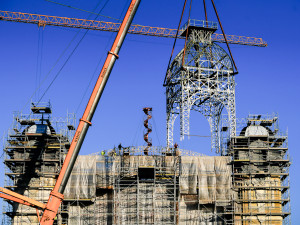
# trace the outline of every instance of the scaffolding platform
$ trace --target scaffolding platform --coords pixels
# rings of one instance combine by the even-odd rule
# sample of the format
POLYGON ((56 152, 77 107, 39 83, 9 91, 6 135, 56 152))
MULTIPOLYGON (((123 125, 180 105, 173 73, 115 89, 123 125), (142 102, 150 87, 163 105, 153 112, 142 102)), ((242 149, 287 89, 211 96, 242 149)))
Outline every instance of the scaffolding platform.
POLYGON ((212 33, 213 33, 218 29, 218 25, 217 22, 208 21, 202 20, 191 19, 187 21, 180 30, 180 36, 187 37, 185 36, 189 36, 192 30, 203 30, 208 31, 212 33), (187 33, 188 31, 188 35, 187 33))
POLYGON ((240 128, 239 135, 231 138, 228 153, 232 158, 233 176, 233 186, 237 196, 234 200, 234 213, 235 221, 240 224, 256 224, 277 225, 290 224, 289 170, 290 162, 287 143, 287 135, 279 134, 278 123, 278 117, 266 115, 251 115, 238 126, 240 128))
MULTIPOLYGON (((5 180, 4 187, 21 194, 41 202, 46 203, 50 192, 54 186, 70 142, 69 136, 73 136, 72 132, 67 128, 67 124, 73 124, 75 127, 75 121, 73 115, 65 119, 56 119, 51 117, 51 109, 50 104, 46 105, 42 105, 34 104, 34 107, 31 107, 31 114, 16 113, 14 116, 14 126, 9 132, 4 150, 5 154, 4 165, 5 163, 5 180)), ((35 210, 30 207, 13 202, 7 201, 3 209, 4 215, 3 224, 39 224, 35 210)), ((59 214, 58 217, 62 218, 63 216, 59 214)))

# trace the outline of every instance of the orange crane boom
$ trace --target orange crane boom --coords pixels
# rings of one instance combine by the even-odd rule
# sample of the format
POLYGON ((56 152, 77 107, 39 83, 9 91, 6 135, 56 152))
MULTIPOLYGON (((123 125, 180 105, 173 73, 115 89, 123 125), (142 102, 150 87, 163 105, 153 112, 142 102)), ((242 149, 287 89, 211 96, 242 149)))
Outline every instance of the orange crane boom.
POLYGON ((94 114, 107 82, 116 60, 120 57, 118 55, 129 28, 134 17, 140 2, 140 0, 132 0, 123 21, 118 28, 118 32, 110 51, 109 51, 92 93, 86 107, 83 115, 79 123, 67 154, 54 187, 49 196, 47 204, 44 204, 35 200, 21 195, 12 191, 0 187, 0 197, 5 199, 36 208, 39 221, 41 225, 52 225, 54 221, 59 208, 64 198, 63 194, 81 147, 86 135, 94 114), (40 218, 38 208, 43 210, 42 218, 40 218))
MULTIPOLYGON (((18 12, 2 11, 0 9, 0 20, 36 24, 39 26, 44 26, 48 25, 65 27, 86 29, 116 32, 119 30, 121 23, 110 22, 89 20, 83 19, 63 17, 34 14, 18 12)), ((135 34, 151 36, 171 38, 175 38, 177 29, 164 28, 158 27, 145 26, 136 24, 134 24, 129 27, 128 33, 135 34)), ((267 43, 261 38, 251 37, 232 35, 226 35, 228 43, 232 44, 247 45, 249 46, 266 47, 267 43)), ((225 39, 223 34, 218 34, 216 33, 212 35, 212 41, 218 42, 225 43, 225 39)), ((180 36, 177 38, 185 38, 180 36)))
MULTIPOLYGON (((152 36, 175 38, 176 34, 176 29, 163 28, 137 25, 131 25, 132 21, 141 0, 132 0, 122 23, 116 23, 100 21, 96 21, 72 18, 51 16, 16 12, 0 11, 0 20, 17 22, 32 23, 41 26, 49 25, 107 31, 118 32, 117 35, 105 61, 87 105, 76 131, 54 187, 49 196, 47 204, 42 203, 1 187, 0 188, 0 197, 5 199, 36 208, 39 221, 41 225, 52 225, 58 210, 64 198, 63 193, 84 140, 96 109, 116 60, 119 58, 118 54, 125 38, 127 33, 138 34, 152 36), (40 218, 39 209, 43 210, 42 218, 40 218)), ((268 45, 260 38, 254 38, 231 35, 226 35, 228 42, 232 44, 238 44, 263 47, 268 45)), ((224 36, 220 34, 214 34, 213 41, 220 42, 225 42, 224 36)))

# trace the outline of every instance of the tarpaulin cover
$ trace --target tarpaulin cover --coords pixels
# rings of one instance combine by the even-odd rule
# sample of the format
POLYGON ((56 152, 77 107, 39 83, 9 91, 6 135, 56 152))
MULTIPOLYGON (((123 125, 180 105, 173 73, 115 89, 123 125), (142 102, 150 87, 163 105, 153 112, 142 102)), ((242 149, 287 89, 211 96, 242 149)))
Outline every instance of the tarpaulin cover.
POLYGON ((181 158, 181 164, 180 187, 180 194, 198 194, 200 202, 205 203, 211 203, 217 200, 231 200, 231 166, 229 165, 230 159, 229 157, 220 156, 212 157, 200 157, 186 156, 181 158))
POLYGON ((65 199, 90 199, 95 197, 96 195, 96 164, 97 156, 93 155, 87 155, 83 156, 78 156, 67 185, 64 193, 65 197, 65 199))

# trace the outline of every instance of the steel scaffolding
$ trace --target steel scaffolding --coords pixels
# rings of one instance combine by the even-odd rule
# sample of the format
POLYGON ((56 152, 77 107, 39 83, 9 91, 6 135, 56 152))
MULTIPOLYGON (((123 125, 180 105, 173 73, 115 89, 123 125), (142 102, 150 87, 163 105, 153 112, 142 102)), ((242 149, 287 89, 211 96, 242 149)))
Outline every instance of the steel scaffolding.
POLYGON ((132 167, 130 156, 123 156, 120 163, 115 169, 116 175, 114 179, 114 206, 115 224, 176 224, 178 213, 177 205, 179 165, 179 158, 175 156, 164 156, 144 157, 138 159, 134 167, 132 167))
MULTIPOLYGON (((4 165, 5 163, 5 182, 4 187, 18 193, 35 199, 41 202, 47 202, 49 194, 55 184, 56 178, 62 164, 66 152, 70 145, 69 141, 74 132, 75 122, 74 114, 69 114, 66 119, 55 119, 51 118, 52 111, 50 103, 39 103, 38 105, 32 102, 31 113, 29 114, 15 113, 13 127, 9 132, 4 150, 5 154, 4 165)), ((5 215, 3 220, 3 224, 39 224, 37 218, 35 209, 9 201, 4 204, 3 211, 5 215)))
POLYGON ((229 154, 232 158, 233 178, 233 183, 236 194, 234 201, 234 218, 235 224, 239 224, 244 225, 248 224, 281 225, 287 225, 291 224, 290 218, 289 171, 290 162, 288 151, 287 135, 279 132, 278 125, 278 117, 274 115, 249 115, 249 117, 240 124, 241 129, 238 136, 232 137, 230 143, 229 154))
MULTIPOLYGON (((113 224, 117 225, 138 224, 172 224, 189 225, 193 224, 224 225, 246 225, 250 224, 277 225, 290 225, 289 182, 289 174, 288 170, 290 163, 288 155, 287 136, 279 131, 277 116, 250 115, 247 119, 237 119, 238 135, 232 137, 224 135, 224 144, 227 148, 222 156, 206 156, 200 153, 174 148, 150 146, 140 146, 120 147, 106 150, 105 154, 97 153, 79 156, 77 160, 64 193, 65 198, 59 211, 56 224, 86 225, 91 224, 113 224), (146 147, 148 155, 144 155, 146 147)), ((8 143, 5 149, 7 156, 5 160, 7 181, 6 188, 21 192, 28 196, 43 202, 47 199, 48 195, 54 184, 56 176, 62 162, 64 153, 68 146, 67 134, 53 133, 54 128, 32 127, 38 124, 45 124, 48 117, 35 115, 43 120, 35 120, 34 125, 16 116, 18 127, 8 136, 8 143)), ((30 208, 21 206, 17 207, 9 201, 4 211, 7 219, 4 224, 37 224, 36 212, 30 208)))
POLYGON ((187 42, 185 48, 180 51, 171 64, 165 81, 167 104, 167 146, 173 146, 173 136, 174 122, 179 114, 180 116, 180 130, 181 140, 185 135, 189 135, 189 129, 190 111, 193 110, 202 113, 208 121, 210 125, 212 137, 212 149, 219 154, 220 150, 219 134, 220 116, 225 106, 228 116, 230 136, 235 136, 236 128, 235 91, 235 82, 232 61, 230 57, 223 48, 216 44, 212 40, 212 35, 217 29, 217 24, 209 21, 189 20, 182 30, 181 36, 187 36, 187 42))
POLYGON ((80 157, 77 161, 65 192, 66 197, 64 204, 68 209, 69 215, 68 224, 199 224, 200 222, 224 224, 232 224, 232 216, 229 212, 232 202, 232 189, 230 157, 210 157, 188 151, 177 149, 173 153, 167 148, 153 146, 149 148, 148 155, 144 156, 144 149, 148 146, 128 147, 120 150, 114 149, 106 151, 106 156, 99 153, 80 157))

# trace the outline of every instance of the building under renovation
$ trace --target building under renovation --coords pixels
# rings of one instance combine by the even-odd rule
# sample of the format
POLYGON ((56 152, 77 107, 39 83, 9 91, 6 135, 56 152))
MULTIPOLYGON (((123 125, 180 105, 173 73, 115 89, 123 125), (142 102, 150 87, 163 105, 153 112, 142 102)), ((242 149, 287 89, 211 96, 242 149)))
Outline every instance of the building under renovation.
MULTIPOLYGON (((64 193, 65 197, 55 221, 56 224, 112 224, 125 225, 134 224, 239 225, 257 224, 270 225, 290 225, 289 168, 288 141, 287 136, 279 128, 277 115, 250 115, 246 118, 237 119, 235 107, 235 66, 231 56, 219 45, 212 40, 212 35, 217 29, 217 23, 206 21, 191 20, 180 30, 180 35, 187 38, 185 47, 174 59, 169 68, 165 81, 167 104, 167 147, 153 147, 148 136, 152 129, 148 121, 151 117, 150 110, 144 110, 147 115, 145 126, 148 132, 143 136, 148 146, 122 146, 90 155, 79 155, 64 193), (210 125, 212 137, 212 148, 218 155, 206 156, 196 152, 180 149, 173 141, 174 122, 179 115, 180 121, 180 130, 182 137, 189 134, 189 118, 191 110, 197 111, 206 117, 210 125)), ((45 203, 54 185, 74 133, 74 116, 70 115, 65 119, 56 119, 51 117, 52 109, 50 105, 33 105, 29 115, 17 114, 14 118, 14 128, 9 132, 5 149, 6 157, 4 161, 6 168, 5 188, 45 203)), ((36 210, 7 200, 3 210, 5 215, 3 224, 39 224, 36 210)))
MULTIPOLYGON (((67 151, 70 145, 70 139, 74 136, 75 114, 68 114, 66 118, 51 118, 52 111, 50 103, 40 103, 37 107, 33 103, 29 114, 15 113, 13 121, 13 127, 9 131, 6 144, 4 151, 6 155, 4 162, 5 166, 5 187, 18 193, 32 198, 42 202, 46 202, 53 187, 67 151)), ((26 207, 23 205, 8 201, 8 204, 4 207, 3 211, 7 217, 3 222, 5 224, 26 224, 30 223, 30 219, 36 212, 35 208, 26 207)))
MULTIPOLYGON (((266 224, 273 225, 290 224, 289 187, 289 174, 288 169, 290 164, 288 156, 287 137, 278 130, 278 118, 274 116, 251 115, 247 118, 239 121, 237 135, 226 140, 227 152, 221 156, 206 156, 195 152, 174 148, 147 146, 118 147, 107 151, 105 155, 99 153, 79 156, 64 194, 65 199, 57 217, 57 224, 194 224, 266 224), (146 147, 149 155, 144 155, 146 147)), ((31 115, 15 115, 15 126, 9 135, 5 149, 6 180, 5 187, 12 190, 43 202, 47 201, 70 141, 70 135, 74 129, 73 118, 57 120, 50 117, 51 107, 37 107, 33 106, 31 115), (60 127, 53 124, 63 124, 60 127)), ((35 209, 8 201, 3 210, 5 217, 3 224, 39 224, 35 209)))

